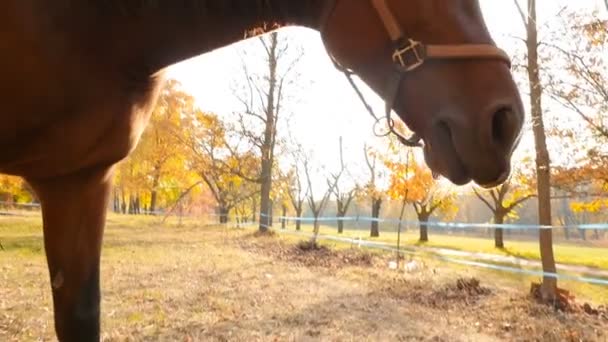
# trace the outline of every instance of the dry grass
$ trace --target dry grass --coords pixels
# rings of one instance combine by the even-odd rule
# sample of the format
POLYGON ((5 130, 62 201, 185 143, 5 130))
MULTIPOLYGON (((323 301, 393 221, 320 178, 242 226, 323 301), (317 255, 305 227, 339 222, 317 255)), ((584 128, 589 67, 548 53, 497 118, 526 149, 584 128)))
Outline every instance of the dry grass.
MULTIPOLYGON (((294 341, 411 340, 462 341, 525 340, 552 341, 605 341, 608 337, 608 318, 582 313, 562 313, 534 303, 524 292, 506 288, 502 284, 486 283, 487 276, 476 271, 420 261, 421 268, 411 273, 391 271, 386 268, 389 256, 352 249, 319 248, 307 251, 297 247, 292 240, 277 236, 254 236, 248 231, 223 229, 215 227, 199 228, 191 222, 180 228, 171 223, 161 225, 149 218, 131 222, 112 216, 107 230, 102 263, 102 325, 104 339, 108 341, 294 341), (483 279, 480 285, 469 277, 483 279)), ((6 250, 0 252, 0 341, 53 340, 51 300, 39 229, 35 219, 0 219, 0 237, 6 250)))

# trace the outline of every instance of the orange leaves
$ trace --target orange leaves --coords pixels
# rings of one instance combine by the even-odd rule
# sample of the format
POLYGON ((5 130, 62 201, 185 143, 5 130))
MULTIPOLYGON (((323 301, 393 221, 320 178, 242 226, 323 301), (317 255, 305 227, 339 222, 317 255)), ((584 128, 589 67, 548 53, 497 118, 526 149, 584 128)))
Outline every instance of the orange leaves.
POLYGON ((433 176, 430 170, 424 165, 418 162, 412 153, 408 152, 404 160, 384 160, 384 164, 390 171, 388 194, 392 199, 400 199, 413 204, 417 211, 423 211, 430 213, 437 210, 445 216, 453 216, 458 210, 454 203, 454 195, 451 190, 442 186, 433 176))

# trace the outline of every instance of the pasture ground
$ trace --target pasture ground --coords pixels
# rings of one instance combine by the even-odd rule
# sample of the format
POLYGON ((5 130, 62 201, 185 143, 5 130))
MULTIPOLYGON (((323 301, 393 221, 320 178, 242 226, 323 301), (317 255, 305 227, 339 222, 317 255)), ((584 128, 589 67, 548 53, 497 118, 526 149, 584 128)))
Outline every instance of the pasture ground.
MULTIPOLYGON (((419 232, 417 227, 409 227, 401 233, 401 244, 406 245, 412 245, 453 249, 472 252, 476 252, 518 257, 533 260, 540 260, 538 241, 530 241, 534 237, 527 236, 523 237, 516 234, 509 235, 510 231, 505 231, 504 242, 506 248, 500 249, 494 247, 493 231, 486 237, 460 235, 454 234, 450 235, 429 231, 429 241, 424 243, 418 243, 419 232)), ((564 241, 554 240, 554 251, 556 262, 558 263, 608 269, 608 257, 606 257, 608 248, 608 240, 592 240, 584 241, 578 240, 564 241)), ((358 230, 350 229, 345 229, 342 235, 346 237, 369 239, 375 241, 387 242, 395 246, 397 239, 397 233, 393 231, 381 231, 379 238, 369 238, 369 229, 367 225, 358 230)), ((320 234, 338 235, 336 228, 328 226, 321 226, 320 234)), ((312 225, 304 224, 301 229, 308 232, 312 231, 312 225)), ((396 229, 392 225, 386 228, 396 229)))
MULTIPOLYGON (((389 270, 386 266, 391 256, 343 246, 306 252, 295 247, 295 238, 282 236, 256 237, 251 231, 202 226, 196 222, 185 222, 179 228, 175 222, 160 223, 158 219, 111 216, 106 231, 102 261, 102 330, 105 341, 145 340, 188 341, 346 341, 359 340, 382 341, 405 340, 464 341, 536 340, 541 341, 608 341, 608 313, 588 314, 583 312, 563 313, 533 302, 527 294, 531 278, 516 278, 499 273, 438 263, 431 260, 416 260, 420 268, 410 273, 389 270), (475 282, 457 280, 473 278, 482 280, 479 287, 475 282)), ((37 217, 15 218, 0 217, 0 240, 5 250, 0 252, 0 341, 53 340, 51 296, 41 237, 40 221, 37 217)))

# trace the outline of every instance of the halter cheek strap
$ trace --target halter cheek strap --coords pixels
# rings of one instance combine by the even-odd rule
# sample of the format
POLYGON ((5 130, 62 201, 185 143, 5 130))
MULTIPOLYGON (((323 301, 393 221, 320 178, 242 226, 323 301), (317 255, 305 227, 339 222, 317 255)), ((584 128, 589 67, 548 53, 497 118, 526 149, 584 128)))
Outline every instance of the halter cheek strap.
MULTIPOLYGON (((397 71, 390 75, 387 84, 384 95, 386 104, 385 111, 385 116, 389 130, 385 135, 392 133, 397 137, 399 141, 408 146, 422 146, 421 137, 414 133, 411 137, 405 137, 395 129, 395 125, 391 115, 402 79, 407 73, 420 67, 429 59, 442 59, 446 60, 465 59, 494 59, 504 62, 510 67, 511 61, 508 55, 502 49, 490 44, 463 44, 441 45, 427 45, 406 36, 388 5, 386 0, 370 0, 382 22, 395 48, 391 57, 397 71)), ((356 85, 352 77, 356 73, 342 66, 330 53, 330 58, 338 70, 343 72, 370 114, 376 121, 374 128, 382 119, 375 114, 356 85)), ((335 8, 337 0, 330 0, 321 16, 320 29, 321 33, 325 32, 325 28, 335 8)))

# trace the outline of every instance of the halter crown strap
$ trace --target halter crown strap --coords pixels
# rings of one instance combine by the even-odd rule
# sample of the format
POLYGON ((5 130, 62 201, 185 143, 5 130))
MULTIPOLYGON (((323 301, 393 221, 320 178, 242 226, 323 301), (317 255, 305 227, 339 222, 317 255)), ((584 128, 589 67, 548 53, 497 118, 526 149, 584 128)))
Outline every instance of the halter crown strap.
POLYGON ((397 42, 401 40, 404 36, 402 29, 391 10, 389 8, 386 0, 371 0, 372 4, 376 10, 386 29, 390 37, 393 42, 397 42))
POLYGON ((504 50, 489 44, 456 44, 452 45, 425 45, 426 58, 431 59, 498 59, 504 61, 510 68, 511 64, 511 60, 508 54, 504 50))

